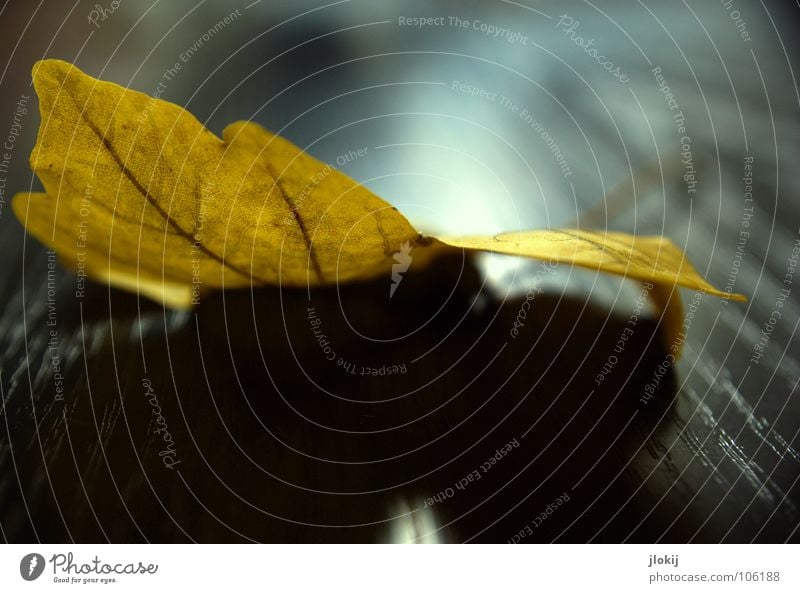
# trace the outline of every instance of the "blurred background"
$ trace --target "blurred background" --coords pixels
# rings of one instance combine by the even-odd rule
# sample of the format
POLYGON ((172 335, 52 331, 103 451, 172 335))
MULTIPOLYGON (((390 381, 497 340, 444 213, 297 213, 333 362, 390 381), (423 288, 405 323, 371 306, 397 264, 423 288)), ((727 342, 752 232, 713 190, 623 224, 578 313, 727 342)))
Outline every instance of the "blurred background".
POLYGON ((208 0, 63 2, 7 0, 0 9, 0 130, 7 141, 0 182, 1 315, 0 531, 6 541, 797 541, 799 476, 798 323, 800 278, 794 278, 800 237, 799 177, 800 95, 796 81, 798 4, 742 0, 671 2, 403 1, 377 0, 224 2, 208 0), (303 313, 309 296, 272 292, 214 297, 193 313, 175 313, 99 285, 92 301, 74 302, 75 276, 61 268, 48 279, 46 249, 26 234, 9 207, 12 194, 41 187, 26 163, 38 129, 37 102, 30 83, 30 66, 43 57, 71 61, 87 73, 183 105, 217 135, 230 121, 252 119, 368 186, 425 231, 460 235, 563 226, 666 235, 685 250, 699 272, 719 288, 747 295, 747 304, 683 293, 694 309, 683 357, 660 381, 656 320, 643 321, 607 382, 595 383, 635 306, 640 286, 589 272, 486 256, 474 268, 459 259, 408 281, 407 295, 388 303, 384 283, 314 295, 331 337, 346 360, 376 368, 406 360, 411 371, 392 377, 349 377, 320 358, 303 313), (153 384, 182 454, 180 472, 162 467, 142 380, 153 384), (522 340, 507 338, 523 298, 533 285, 545 288, 522 340), (47 326, 48 302, 58 310, 58 336, 54 347, 47 326), (483 464, 516 438, 518 444, 483 472, 483 464), (655 377, 659 396, 641 403, 655 377), (64 395, 56 398, 54 375, 64 378, 64 395))

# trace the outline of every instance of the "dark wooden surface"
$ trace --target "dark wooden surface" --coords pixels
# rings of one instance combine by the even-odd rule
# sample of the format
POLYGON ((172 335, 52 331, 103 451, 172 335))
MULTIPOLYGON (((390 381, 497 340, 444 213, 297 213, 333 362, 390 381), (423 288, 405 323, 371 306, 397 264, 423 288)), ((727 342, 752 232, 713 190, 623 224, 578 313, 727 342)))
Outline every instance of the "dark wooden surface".
MULTIPOLYGON (((580 79, 542 54, 450 30, 431 38, 424 32, 354 32, 305 44, 255 77, 218 110, 214 101, 266 58, 336 27, 397 18, 397 4, 344 5, 333 22, 324 10, 260 39, 205 86, 208 71, 261 31, 289 15, 263 1, 258 15, 241 20, 236 35, 218 36, 169 88, 167 98, 190 106, 213 129, 250 114, 276 130, 308 106, 346 90, 398 80, 443 82, 433 90, 409 84, 329 103, 284 132, 304 147, 338 125, 375 113, 436 110, 469 118, 504 131, 536 166, 547 191, 538 196, 524 166, 493 144, 471 144, 473 128, 454 118, 398 117, 390 129, 371 124, 346 129, 311 150, 331 163, 347 147, 369 146, 372 156, 344 169, 397 203, 413 195, 457 231, 484 216, 487 227, 574 225, 671 235, 710 280, 724 288, 733 264, 742 218, 742 157, 756 154, 755 215, 735 288, 751 297, 746 305, 702 298, 679 363, 669 369, 647 406, 639 400, 664 359, 654 319, 643 316, 606 382, 594 383, 628 321, 637 288, 565 270, 539 295, 517 339, 509 335, 538 264, 483 286, 483 272, 456 258, 423 271, 412 266, 393 299, 388 298, 388 279, 313 292, 264 289, 212 295, 193 313, 175 313, 95 283, 77 300, 75 275, 58 266, 48 278, 48 253, 24 233, 5 202, 0 214, 0 536, 11 542, 295 542, 384 541, 665 542, 779 542, 800 540, 798 278, 758 365, 750 359, 774 308, 800 224, 797 165, 798 97, 789 69, 795 61, 790 15, 771 23, 758 2, 746 3, 753 45, 742 45, 719 6, 695 7, 729 66, 727 79, 703 33, 681 9, 652 6, 677 38, 687 62, 646 11, 607 6, 652 58, 672 67, 670 76, 690 119, 701 190, 691 201, 685 194, 677 138, 648 66, 614 26, 597 38, 617 49, 634 81, 621 99, 617 88, 573 55, 551 23, 511 5, 470 7, 472 17, 511 23, 563 55, 595 84, 616 118, 613 127, 580 79), (505 110, 468 100, 446 87, 455 76, 536 104, 575 169, 574 185, 566 185, 545 146, 505 110), (516 197, 512 213, 499 190, 467 203, 477 164, 417 147, 389 154, 376 147, 394 142, 448 144, 491 162, 516 197), (360 377, 325 359, 306 316, 312 305, 336 354, 360 366, 406 365, 406 374, 360 377), (597 152, 588 154, 581 136, 571 141, 569 119, 537 88, 506 70, 438 51, 471 53, 518 69, 539 81, 568 107, 597 152), (264 98, 333 61, 386 51, 434 51, 357 62, 296 87, 262 112, 264 98), (174 468, 163 464, 164 443, 152 405, 156 400, 174 443, 174 468), (485 471, 480 470, 496 451, 516 439, 518 445, 485 471), (449 196, 434 178, 451 174, 459 191, 449 196), (63 398, 56 398, 55 354, 64 378, 63 398), (455 485, 476 471, 481 477, 461 489, 455 485), (398 185, 372 179, 389 171, 398 185), (653 123, 658 144, 641 134, 653 123)), ((144 63, 133 86, 148 90, 178 53, 225 12, 208 2, 147 59, 154 40, 188 9, 179 1, 149 19, 145 34, 135 24, 141 13, 129 3, 87 41, 86 5, 51 4, 32 18, 33 2, 5 4, 0 45, 10 66, 0 83, 4 129, 20 93, 29 93, 29 65, 44 54, 71 60, 87 44, 78 62, 90 72, 124 82, 144 63), (115 48, 130 28, 132 35, 117 54, 115 48)), ((34 185, 24 165, 39 119, 32 108, 16 145, 5 197, 34 185)), ((577 2, 568 8, 587 27, 609 23, 577 2)), ((462 3, 442 2, 440 10, 412 2, 403 10, 462 14, 462 3)), ((544 3, 539 8, 556 15, 563 6, 544 3)))
MULTIPOLYGON (((325 358, 307 321, 308 295, 303 291, 262 290, 213 296, 194 314, 169 313, 131 296, 93 284, 85 301, 71 299, 74 277, 62 271, 57 274, 57 330, 66 388, 63 401, 56 401, 46 336, 45 285, 32 285, 26 293, 24 334, 6 347, 3 365, 2 525, 5 538, 15 541, 390 541, 406 531, 442 541, 508 541, 565 492, 570 499, 524 538, 529 541, 783 541, 794 534, 797 454, 759 417, 749 417, 721 377, 682 385, 683 376, 670 373, 647 407, 638 401, 662 356, 652 321, 641 321, 616 367, 599 389, 593 381, 627 321, 580 299, 537 296, 532 314, 516 340, 508 336, 521 301, 486 301, 478 312, 472 304, 480 279, 458 259, 410 277, 390 302, 384 281, 316 292, 310 300, 336 353, 361 365, 406 364, 409 372, 392 377, 352 376, 325 358), (168 470, 157 453, 166 447, 159 435, 143 380, 150 380, 181 462, 168 470), (382 345, 354 338, 341 312, 356 328, 382 340, 413 332, 412 337, 382 345), (514 438, 520 444, 484 473, 480 466, 514 438), (482 477, 461 489, 454 485, 476 470, 482 477), (443 500, 426 509, 425 500, 436 496, 443 500), (420 357, 441 339, 443 343, 427 356, 420 357)), ((2 323, 21 329, 22 299, 8 300, 2 323)), ((41 249, 31 249, 30 271, 47 264, 41 249)), ((693 347, 688 346, 685 359, 694 365, 693 347)))

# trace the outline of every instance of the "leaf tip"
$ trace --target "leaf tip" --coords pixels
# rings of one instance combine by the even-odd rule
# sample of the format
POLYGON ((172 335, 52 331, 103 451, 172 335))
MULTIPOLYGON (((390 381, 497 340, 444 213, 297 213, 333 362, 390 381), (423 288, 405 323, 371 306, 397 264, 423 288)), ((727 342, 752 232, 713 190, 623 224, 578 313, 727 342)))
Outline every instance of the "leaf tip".
POLYGON ((71 69, 78 70, 75 66, 67 62, 56 59, 46 59, 35 62, 31 72, 33 81, 38 90, 38 86, 48 81, 52 81, 60 83, 64 80, 71 69))
POLYGON ((25 218, 29 207, 31 197, 33 194, 26 192, 22 192, 14 195, 11 202, 12 210, 17 218, 24 223, 25 218))
POLYGON ((731 294, 726 293, 725 299, 728 300, 732 300, 738 302, 747 302, 748 298, 744 295, 737 293, 729 293, 731 294))

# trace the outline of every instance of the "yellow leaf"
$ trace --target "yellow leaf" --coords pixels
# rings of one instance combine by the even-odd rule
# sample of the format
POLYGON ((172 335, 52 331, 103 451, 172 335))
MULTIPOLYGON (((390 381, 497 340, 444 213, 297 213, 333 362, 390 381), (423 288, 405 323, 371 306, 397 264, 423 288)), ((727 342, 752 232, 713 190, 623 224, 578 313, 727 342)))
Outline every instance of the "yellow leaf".
POLYGON ((681 286, 736 300, 746 300, 740 295, 729 295, 716 289, 703 279, 686 259, 684 253, 668 238, 657 236, 640 236, 617 232, 605 231, 563 230, 536 230, 501 234, 494 236, 485 236, 454 238, 438 238, 442 243, 459 248, 522 256, 571 264, 653 283, 681 286))
POLYGON ((684 253, 668 238, 657 236, 639 236, 622 233, 562 229, 558 230, 536 230, 488 236, 453 238, 438 238, 441 242, 452 247, 520 256, 571 264, 653 284, 650 295, 662 320, 662 332, 667 349, 679 354, 682 341, 680 334, 683 323, 682 306, 679 293, 673 287, 680 286, 739 301, 747 300, 742 295, 725 293, 716 289, 701 276, 686 259, 684 253))
POLYGON ((51 59, 35 64, 33 75, 42 121, 30 164, 45 186, 45 193, 18 194, 12 206, 29 231, 88 276, 103 279, 122 288, 134 289, 175 306, 190 305, 199 290, 269 284, 300 286, 363 278, 383 271, 403 242, 417 243, 420 235, 399 212, 362 186, 283 139, 250 122, 232 123, 217 137, 181 107, 111 83, 95 80, 68 63, 51 59))
POLYGON ((359 280, 391 272, 394 253, 413 254, 415 266, 425 265, 444 249, 486 251, 563 262, 653 283, 652 298, 662 312, 667 339, 675 341, 683 321, 677 285, 736 300, 744 297, 722 293, 706 282, 686 260, 682 251, 666 238, 633 236, 624 233, 569 230, 540 230, 489 236, 438 239, 422 237, 397 210, 342 173, 308 155, 293 144, 249 121, 230 124, 219 139, 182 107, 110 83, 94 80, 67 62, 48 60, 35 64, 33 74, 42 120, 30 163, 44 185, 45 192, 16 194, 12 207, 29 232, 54 249, 79 273, 178 307, 191 306, 207 290, 267 284, 302 286, 359 280))

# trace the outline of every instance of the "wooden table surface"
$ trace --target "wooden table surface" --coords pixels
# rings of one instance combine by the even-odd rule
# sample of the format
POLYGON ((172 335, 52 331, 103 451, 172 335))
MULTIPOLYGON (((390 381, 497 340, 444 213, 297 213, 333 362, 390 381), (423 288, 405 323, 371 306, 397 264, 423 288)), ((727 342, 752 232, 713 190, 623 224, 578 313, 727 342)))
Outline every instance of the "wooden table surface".
MULTIPOLYGON (((7 298, 4 312, 2 525, 5 538, 14 541, 391 541, 411 534, 441 541, 509 541, 520 534, 528 541, 779 541, 796 538, 797 452, 782 431, 753 410, 723 371, 709 367, 711 354, 697 358, 697 339, 690 340, 680 367, 695 366, 688 382, 681 371, 667 373, 646 406, 640 399, 664 358, 653 322, 642 319, 605 382, 594 382, 628 321, 582 299, 539 295, 517 339, 509 335, 523 300, 493 301, 487 293, 478 311, 473 301, 481 280, 458 259, 409 277, 390 303, 384 281, 314 292, 265 289, 213 296, 194 313, 173 313, 96 284, 84 300, 73 299, 75 277, 61 270, 56 275, 57 343, 65 394, 57 399, 48 331, 47 286, 37 281, 7 298), (356 365, 357 373, 326 359, 307 319, 311 305, 338 357, 356 365), (379 369, 401 364, 407 373, 361 376, 363 366, 379 369), (347 324, 377 340, 412 334, 398 342, 364 342, 347 324)), ((32 247, 26 274, 47 266, 46 252, 32 247)))

